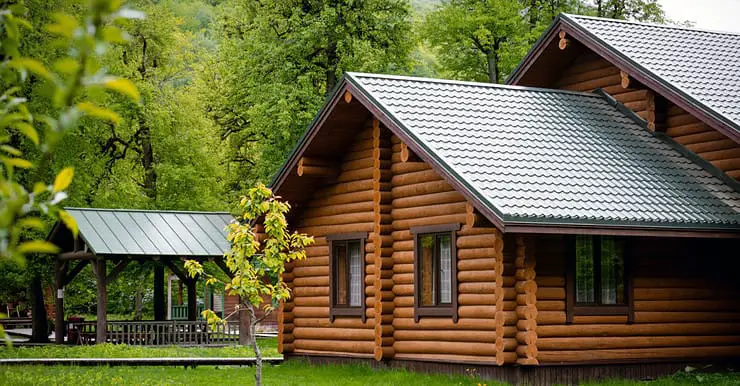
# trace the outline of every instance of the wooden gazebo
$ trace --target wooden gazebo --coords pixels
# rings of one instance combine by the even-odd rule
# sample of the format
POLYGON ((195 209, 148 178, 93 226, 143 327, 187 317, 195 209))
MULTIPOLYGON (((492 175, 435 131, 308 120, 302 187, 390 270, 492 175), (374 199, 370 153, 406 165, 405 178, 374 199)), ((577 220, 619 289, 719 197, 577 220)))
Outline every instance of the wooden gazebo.
POLYGON ((158 263, 154 269, 154 322, 165 321, 166 314, 164 288, 165 266, 187 286, 188 320, 195 321, 197 317, 196 280, 187 275, 182 262, 187 259, 214 261, 226 274, 230 274, 223 261, 223 255, 230 247, 224 227, 234 218, 228 213, 220 212, 154 211, 119 209, 75 208, 65 209, 75 219, 79 228, 79 234, 77 238, 60 222, 52 230, 48 239, 62 249, 55 262, 56 300, 55 334, 57 343, 63 343, 65 333, 64 288, 90 263, 97 282, 97 319, 95 327, 95 343, 105 342, 108 323, 106 314, 107 298, 106 286, 112 281, 133 261, 153 261, 158 263), (108 270, 108 262, 113 262, 112 268, 108 270))

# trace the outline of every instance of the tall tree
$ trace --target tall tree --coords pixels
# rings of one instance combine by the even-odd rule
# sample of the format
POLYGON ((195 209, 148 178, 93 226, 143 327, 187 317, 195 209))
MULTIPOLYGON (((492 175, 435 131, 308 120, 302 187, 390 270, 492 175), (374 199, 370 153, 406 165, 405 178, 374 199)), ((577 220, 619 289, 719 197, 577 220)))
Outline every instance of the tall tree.
POLYGON ((431 45, 437 48, 437 54, 440 62, 448 74, 454 78, 498 83, 513 67, 526 48, 526 23, 520 14, 522 7, 517 1, 483 0, 450 0, 443 3, 441 7, 427 15, 423 28, 424 35, 431 45))
POLYGON ((219 25, 221 39, 220 54, 202 80, 211 87, 209 112, 221 129, 221 138, 228 144, 229 162, 229 190, 240 192, 256 181, 267 179, 274 173, 344 71, 400 72, 407 68, 411 43, 409 6, 404 0, 286 0, 263 0, 250 2, 233 1, 223 4, 219 25))

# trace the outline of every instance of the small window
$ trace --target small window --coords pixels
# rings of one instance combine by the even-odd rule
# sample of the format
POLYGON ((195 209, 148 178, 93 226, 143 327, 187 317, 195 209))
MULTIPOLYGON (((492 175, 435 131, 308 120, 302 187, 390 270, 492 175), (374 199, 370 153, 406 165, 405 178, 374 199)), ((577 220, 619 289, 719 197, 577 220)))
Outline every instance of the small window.
POLYGON ((330 276, 331 320, 336 316, 361 316, 365 321, 365 265, 364 240, 368 237, 364 234, 348 234, 328 236, 330 251, 330 276))
POLYGON ((594 315, 616 315, 629 313, 629 296, 625 252, 624 239, 608 236, 575 236, 569 249, 573 263, 568 285, 569 293, 569 322, 573 314, 594 315))
POLYGON ((455 233, 459 228, 459 224, 449 225, 413 228, 411 232, 415 238, 415 318, 417 322, 421 316, 450 316, 457 321, 457 286, 455 233))

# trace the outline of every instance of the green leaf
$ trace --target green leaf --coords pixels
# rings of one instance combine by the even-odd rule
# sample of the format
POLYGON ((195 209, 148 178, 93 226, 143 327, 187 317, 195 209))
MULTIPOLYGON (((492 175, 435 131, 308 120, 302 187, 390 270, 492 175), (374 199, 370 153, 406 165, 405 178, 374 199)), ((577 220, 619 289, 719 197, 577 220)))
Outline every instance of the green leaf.
POLYGON ((59 72, 63 74, 71 75, 77 72, 80 66, 78 62, 71 58, 67 57, 59 60, 54 63, 54 68, 59 72))
POLYGON ((39 218, 37 217, 28 217, 21 219, 18 223, 18 225, 23 228, 27 228, 39 230, 43 230, 45 226, 44 222, 39 218))
POLYGON ((55 254, 59 252, 59 248, 55 245, 49 242, 41 240, 34 240, 32 241, 24 242, 18 246, 18 252, 26 254, 29 253, 42 253, 55 254))
POLYGON ((81 111, 89 116, 100 119, 104 120, 109 121, 116 124, 120 121, 120 116, 113 111, 103 107, 97 106, 89 102, 82 102, 78 103, 76 107, 81 111))
POLYGON ((78 236, 79 231, 78 226, 75 219, 67 212, 63 210, 59 210, 59 218, 64 224, 72 233, 75 238, 78 236))
POLYGON ((54 193, 59 192, 64 190, 71 184, 74 173, 74 169, 71 167, 65 167, 56 177, 54 183, 52 192, 54 193))
POLYGON ((134 102, 138 102, 140 98, 140 95, 134 83, 127 79, 121 78, 112 77, 104 80, 104 87, 117 92, 132 99, 134 102))
POLYGON ((0 145, 0 149, 1 149, 7 153, 14 156, 21 156, 22 154, 22 152, 16 148, 8 145, 0 145))
POLYGON ((38 133, 36 129, 30 124, 25 122, 13 122, 11 126, 30 139, 34 144, 38 146, 40 142, 38 133))
POLYGON ((37 195, 47 190, 47 186, 43 183, 41 182, 37 182, 34 184, 33 193, 37 195))
POLYGON ((78 28, 79 24, 76 18, 66 14, 58 13, 54 15, 55 23, 47 26, 47 30, 51 33, 65 37, 71 38, 75 30, 78 28))
POLYGON ((0 161, 1 159, 6 165, 25 169, 29 169, 33 167, 33 165, 30 161, 20 158, 12 158, 0 157, 0 161))
POLYGON ((112 26, 107 26, 103 28, 103 40, 109 43, 117 43, 119 44, 124 43, 127 41, 126 37, 119 27, 112 26))
POLYGON ((14 61, 18 63, 17 65, 47 80, 52 80, 52 74, 40 61, 30 58, 19 58, 14 61))

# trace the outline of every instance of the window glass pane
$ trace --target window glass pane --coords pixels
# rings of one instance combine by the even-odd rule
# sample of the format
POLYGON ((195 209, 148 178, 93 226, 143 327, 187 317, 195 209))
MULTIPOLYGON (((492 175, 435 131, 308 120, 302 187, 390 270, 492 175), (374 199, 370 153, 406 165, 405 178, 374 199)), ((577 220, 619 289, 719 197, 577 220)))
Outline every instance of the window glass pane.
POLYGON ((594 262, 593 255, 593 240, 591 236, 576 236, 576 303, 595 303, 595 298, 594 262))
POLYGON ((624 284, 624 270, 623 247, 621 242, 611 237, 601 237, 601 304, 624 304, 625 301, 624 296, 625 291, 624 284))
POLYGON ((422 305, 434 305, 436 302, 435 273, 436 267, 434 255, 435 243, 435 239, 434 235, 421 235, 419 239, 420 248, 419 252, 420 256, 421 290, 420 292, 422 305))
POLYGON ((451 239, 450 235, 437 235, 439 245, 438 249, 439 255, 440 278, 439 283, 440 288, 439 295, 440 299, 439 304, 451 304, 452 292, 452 274, 451 265, 452 261, 451 254, 451 239))
POLYGON ((362 270, 362 253, 359 242, 352 242, 348 244, 349 254, 349 284, 350 288, 349 305, 353 307, 360 307, 362 300, 363 282, 364 282, 362 270))
POLYGON ((348 305, 348 294, 349 290, 348 285, 348 280, 347 280, 349 272, 348 260, 346 254, 346 243, 336 243, 335 241, 333 248, 336 267, 335 287, 336 301, 335 299, 337 305, 348 305))

